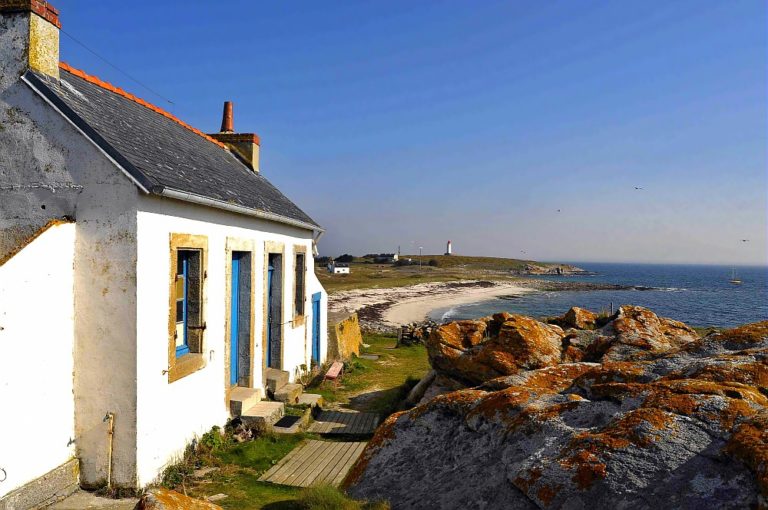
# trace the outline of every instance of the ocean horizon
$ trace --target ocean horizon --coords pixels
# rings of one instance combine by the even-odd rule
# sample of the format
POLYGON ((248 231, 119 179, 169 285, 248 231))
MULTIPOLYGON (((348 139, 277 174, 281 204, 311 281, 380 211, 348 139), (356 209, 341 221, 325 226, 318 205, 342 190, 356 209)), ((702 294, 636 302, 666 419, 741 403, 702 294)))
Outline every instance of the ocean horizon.
POLYGON ((560 315, 574 305, 597 312, 615 310, 622 305, 637 305, 647 307, 659 315, 681 321, 696 327, 733 327, 748 323, 768 320, 768 266, 741 266, 723 265, 568 262, 591 272, 587 275, 539 276, 535 278, 556 281, 579 281, 641 287, 650 290, 596 290, 538 291, 518 296, 504 296, 461 305, 433 310, 428 317, 439 322, 477 318, 500 312, 516 313, 538 317, 560 315), (730 282, 734 269, 737 278, 743 282, 737 285, 730 282))

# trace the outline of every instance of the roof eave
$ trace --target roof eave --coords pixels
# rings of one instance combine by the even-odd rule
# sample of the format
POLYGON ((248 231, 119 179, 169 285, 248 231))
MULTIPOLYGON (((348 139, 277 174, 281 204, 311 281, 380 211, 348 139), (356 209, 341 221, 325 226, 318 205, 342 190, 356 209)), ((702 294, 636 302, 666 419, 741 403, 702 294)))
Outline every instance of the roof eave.
POLYGON ((281 215, 269 212, 209 198, 204 196, 185 191, 177 190, 165 187, 161 189, 152 190, 152 193, 160 196, 220 209, 226 211, 258 218, 284 224, 318 233, 326 232, 323 228, 315 224, 298 220, 281 215))
POLYGON ((140 190, 146 194, 153 192, 161 187, 151 181, 136 168, 84 120, 63 101, 39 78, 33 72, 27 71, 21 78, 30 88, 79 132, 133 182, 140 190))

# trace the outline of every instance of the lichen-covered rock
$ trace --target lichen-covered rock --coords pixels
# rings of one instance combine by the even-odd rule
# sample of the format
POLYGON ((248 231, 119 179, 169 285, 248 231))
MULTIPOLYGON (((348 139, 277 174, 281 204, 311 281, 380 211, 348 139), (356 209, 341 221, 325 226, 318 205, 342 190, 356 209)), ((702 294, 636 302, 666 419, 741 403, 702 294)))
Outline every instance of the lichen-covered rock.
POLYGON ((648 309, 636 306, 621 306, 619 310, 617 316, 600 330, 602 336, 597 343, 593 352, 604 359, 613 360, 619 360, 628 359, 637 355, 662 353, 679 348, 698 339, 698 335, 693 329, 681 322, 659 317, 648 309))
POLYGON ((426 342, 431 364, 438 373, 473 384, 478 384, 497 377, 516 373, 521 370, 534 369, 556 364, 560 361, 563 335, 562 329, 556 326, 545 324, 528 317, 503 313, 477 320, 453 322, 433 329, 426 342))
POLYGON ((583 330, 588 329, 594 329, 596 325, 598 317, 597 314, 585 309, 577 307, 573 307, 561 318, 562 326, 566 328, 574 328, 583 330))
MULTIPOLYGON (((514 374, 491 379, 478 386, 439 395, 409 411, 392 415, 378 430, 346 481, 352 497, 389 500, 393 509, 510 508, 768 508, 768 321, 700 338, 684 324, 661 318, 642 308, 623 306, 615 320, 596 334, 593 344, 568 346, 585 353, 603 337, 602 353, 588 352, 597 362, 562 363, 526 370, 522 362, 514 374)), ((500 337, 504 324, 526 336, 533 321, 510 316, 473 322, 486 324, 481 341, 463 338, 458 325, 447 329, 464 355, 491 342, 497 352, 503 345, 519 349, 520 337, 505 332, 508 343, 494 343, 495 335, 500 337)), ((525 359, 515 350, 514 359, 525 359)))
POLYGON ((144 494, 137 504, 134 510, 223 510, 220 506, 214 504, 206 501, 195 499, 174 491, 162 488, 151 489, 151 490, 144 494))

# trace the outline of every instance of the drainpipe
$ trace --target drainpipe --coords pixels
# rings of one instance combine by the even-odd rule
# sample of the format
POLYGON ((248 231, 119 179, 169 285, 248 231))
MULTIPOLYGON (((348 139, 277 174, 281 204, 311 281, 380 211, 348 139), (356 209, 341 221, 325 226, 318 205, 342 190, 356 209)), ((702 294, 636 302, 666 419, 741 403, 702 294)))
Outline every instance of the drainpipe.
POLYGON ((108 422, 107 434, 108 436, 107 452, 108 456, 107 475, 107 489, 112 489, 112 464, 113 450, 114 428, 114 420, 115 416, 113 412, 108 412, 104 418, 102 422, 108 422))

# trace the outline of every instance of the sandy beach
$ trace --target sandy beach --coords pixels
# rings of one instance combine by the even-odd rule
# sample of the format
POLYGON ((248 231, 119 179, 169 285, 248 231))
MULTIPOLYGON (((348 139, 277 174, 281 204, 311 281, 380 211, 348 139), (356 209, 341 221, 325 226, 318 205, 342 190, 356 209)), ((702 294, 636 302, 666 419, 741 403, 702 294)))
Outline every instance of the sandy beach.
POLYGON ((345 313, 358 312, 362 327, 369 329, 392 329, 404 324, 425 321, 432 310, 481 301, 500 296, 518 295, 536 290, 516 283, 473 280, 452 282, 426 283, 402 287, 354 290, 337 292, 329 296, 329 313, 345 313))

